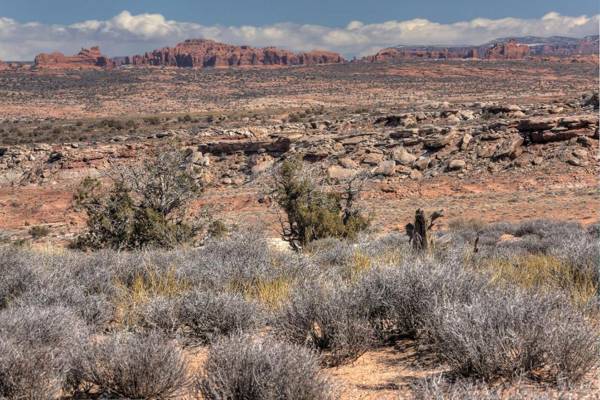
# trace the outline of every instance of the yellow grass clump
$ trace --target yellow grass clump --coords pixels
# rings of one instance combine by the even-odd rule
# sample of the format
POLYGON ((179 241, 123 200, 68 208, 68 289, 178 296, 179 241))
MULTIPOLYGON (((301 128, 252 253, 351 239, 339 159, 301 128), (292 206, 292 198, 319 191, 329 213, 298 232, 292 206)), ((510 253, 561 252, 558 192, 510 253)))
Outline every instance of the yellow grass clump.
POLYGON ((562 290, 569 294, 576 304, 585 304, 591 300, 597 292, 597 287, 591 272, 581 271, 556 257, 542 254, 530 254, 532 255, 521 256, 506 260, 492 260, 485 266, 492 272, 492 283, 511 283, 527 289, 535 288, 545 290, 562 290))
POLYGON ((177 277, 173 267, 165 272, 158 271, 152 268, 149 268, 142 273, 138 273, 130 282, 117 281, 116 286, 119 290, 119 294, 115 299, 117 322, 127 325, 135 324, 137 319, 136 312, 139 308, 144 305, 151 299, 159 296, 174 297, 190 289, 191 285, 187 282, 177 277))

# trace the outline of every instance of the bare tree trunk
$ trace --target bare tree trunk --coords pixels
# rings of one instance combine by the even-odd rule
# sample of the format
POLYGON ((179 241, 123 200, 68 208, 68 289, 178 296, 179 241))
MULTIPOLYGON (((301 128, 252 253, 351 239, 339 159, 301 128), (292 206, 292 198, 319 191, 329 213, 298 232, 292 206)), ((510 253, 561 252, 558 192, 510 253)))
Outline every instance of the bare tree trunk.
POLYGON ((426 217, 424 210, 420 209, 416 209, 414 223, 410 223, 405 226, 406 233, 409 237, 414 249, 419 252, 424 252, 428 251, 432 243, 432 238, 430 237, 430 233, 435 221, 443 215, 443 210, 433 212, 429 218, 426 217))

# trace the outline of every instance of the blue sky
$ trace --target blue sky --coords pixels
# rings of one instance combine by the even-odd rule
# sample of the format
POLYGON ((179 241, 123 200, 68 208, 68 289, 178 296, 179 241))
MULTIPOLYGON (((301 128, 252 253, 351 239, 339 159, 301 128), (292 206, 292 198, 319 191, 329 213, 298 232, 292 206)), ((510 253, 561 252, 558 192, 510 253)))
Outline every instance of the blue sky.
POLYGON ((99 45, 106 56, 117 56, 138 54, 161 47, 172 46, 187 38, 205 38, 238 45, 275 46, 297 51, 319 49, 336 51, 348 58, 374 53, 382 48, 398 45, 478 45, 500 37, 515 36, 547 36, 558 35, 576 37, 597 34, 600 21, 598 0, 459 0, 424 0, 412 1, 390 0, 300 0, 292 1, 252 0, 0 0, 0 59, 10 61, 31 60, 40 52, 60 51, 66 54, 74 54, 82 47, 99 45))
POLYGON ((270 0, 52 0, 0 0, 0 16, 8 17, 22 22, 33 21, 51 24, 67 24, 90 19, 108 19, 126 9, 134 14, 145 13, 159 13, 170 19, 209 24, 236 25, 260 25, 281 22, 291 22, 332 26, 344 26, 353 19, 367 23, 381 22, 392 19, 399 20, 423 18, 438 22, 449 23, 483 17, 496 19, 506 17, 535 18, 552 11, 571 16, 597 14, 599 10, 599 0, 410 0, 298 0, 292 1, 270 0))

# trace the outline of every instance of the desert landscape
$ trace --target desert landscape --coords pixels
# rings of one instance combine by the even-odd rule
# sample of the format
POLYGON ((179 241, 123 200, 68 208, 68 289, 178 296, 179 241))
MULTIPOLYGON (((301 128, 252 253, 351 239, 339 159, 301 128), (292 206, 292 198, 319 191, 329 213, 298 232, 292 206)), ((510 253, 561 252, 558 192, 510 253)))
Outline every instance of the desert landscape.
POLYGON ((71 56, 49 49, 30 62, 0 62, 0 399, 124 398, 141 399, 600 399, 600 313, 599 82, 598 35, 579 36, 515 36, 464 46, 393 46, 353 59, 331 50, 291 51, 279 47, 238 45, 197 38, 133 55, 110 57, 95 45, 71 56))

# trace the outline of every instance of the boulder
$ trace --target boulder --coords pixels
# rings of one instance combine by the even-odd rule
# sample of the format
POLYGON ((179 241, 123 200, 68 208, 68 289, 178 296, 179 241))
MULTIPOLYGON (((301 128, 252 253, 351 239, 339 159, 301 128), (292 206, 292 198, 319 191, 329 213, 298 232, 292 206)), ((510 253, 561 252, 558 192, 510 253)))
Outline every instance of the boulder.
POLYGON ((198 145, 198 150, 203 153, 218 154, 232 154, 238 152, 243 152, 247 154, 264 152, 271 153, 283 153, 289 151, 291 143, 290 139, 286 138, 280 138, 274 141, 263 141, 241 140, 225 140, 205 143, 198 145))
POLYGON ((494 159, 498 159, 502 158, 509 157, 513 159, 519 156, 523 151, 522 147, 524 140, 520 135, 505 140, 496 150, 493 156, 494 159))
POLYGON ((516 105, 502 105, 490 104, 492 105, 487 105, 483 107, 483 111, 486 112, 493 114, 508 113, 517 112, 522 111, 521 107, 520 107, 516 105))
POLYGON ((598 124, 598 115, 584 115, 582 116, 576 116, 564 117, 559 120, 559 125, 569 129, 579 129, 586 128, 590 126, 598 124))
POLYGON ((451 160, 448 164, 448 170, 452 171, 461 170, 465 168, 466 166, 466 162, 463 160, 458 159, 454 160, 451 160))
POLYGON ((359 164, 355 161, 352 159, 348 157, 344 157, 339 159, 339 164, 345 168, 350 169, 355 169, 359 167, 359 164))
POLYGON ((254 175, 258 175, 265 172, 270 169, 273 165, 274 164, 274 160, 269 156, 265 157, 262 157, 258 159, 254 162, 254 164, 251 169, 251 173, 254 175))
POLYGON ((567 130, 565 131, 543 131, 533 132, 530 134, 530 138, 533 143, 545 143, 569 140, 576 137, 589 134, 588 131, 567 130))
POLYGON ((424 141, 424 146, 425 148, 433 150, 440 149, 444 147, 449 143, 451 139, 451 135, 437 135, 426 138, 424 141))
POLYGON ((332 165, 328 167, 327 172, 328 176, 332 179, 343 180, 351 178, 356 175, 358 171, 354 169, 350 169, 342 167, 336 165, 332 165))
POLYGON ((396 164, 395 162, 391 160, 381 162, 373 171, 373 174, 378 175, 388 176, 392 176, 395 175, 396 169, 396 164))
POLYGON ((410 176, 409 174, 410 179, 414 180, 418 180, 422 179, 423 175, 421 172, 415 169, 413 169, 412 171, 411 169, 410 176))
POLYGON ((518 125, 519 131, 524 132, 542 131, 551 129, 557 126, 559 119, 554 117, 550 118, 533 118, 521 120, 518 125))
POLYGON ((403 139, 412 137, 419 133, 419 131, 416 127, 411 129, 406 129, 398 131, 392 132, 390 134, 390 138, 395 139, 403 139))
POLYGON ((427 157, 419 157, 414 163, 414 167, 422 171, 426 170, 429 166, 430 165, 431 159, 427 157))
POLYGON ((379 165, 379 164, 383 159, 383 154, 377 153, 367 153, 362 160, 362 164, 363 163, 374 166, 379 165))
POLYGON ((572 153, 574 156, 580 159, 586 159, 588 155, 588 153, 586 150, 582 149, 577 149, 572 152, 572 153))
POLYGON ((463 137, 461 141, 461 145, 460 146, 461 150, 465 151, 468 147, 473 138, 473 136, 468 133, 466 133, 463 137))
POLYGON ((412 165, 417 158, 416 156, 410 153, 403 147, 398 147, 393 150, 393 159, 398 163, 405 166, 412 165))

